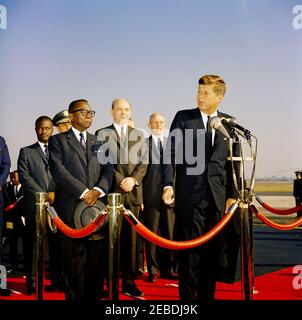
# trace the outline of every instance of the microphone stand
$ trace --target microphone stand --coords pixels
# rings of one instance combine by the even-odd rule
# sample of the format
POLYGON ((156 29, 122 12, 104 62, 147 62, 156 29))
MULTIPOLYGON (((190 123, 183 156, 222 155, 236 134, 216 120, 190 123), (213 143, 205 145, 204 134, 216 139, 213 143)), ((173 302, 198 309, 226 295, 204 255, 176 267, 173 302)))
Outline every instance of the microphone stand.
POLYGON ((249 205, 252 201, 252 194, 255 178, 255 172, 257 148, 257 139, 249 133, 250 134, 243 133, 235 128, 231 128, 231 139, 229 139, 229 143, 230 157, 228 158, 231 162, 233 182, 238 193, 238 197, 240 218, 241 240, 240 252, 241 254, 241 288, 243 300, 253 300, 254 276, 254 257, 253 234, 253 215, 249 205), (245 161, 253 161, 253 168, 250 183, 250 187, 248 187, 245 177, 245 161), (251 150, 251 157, 245 159, 244 157, 242 145, 242 139, 246 140, 251 150), (239 163, 239 185, 237 178, 235 164, 235 162, 239 163), (239 155, 234 156, 233 152, 236 145, 236 143, 239 149, 239 155), (251 137, 255 138, 255 152, 253 151, 253 147, 251 137))

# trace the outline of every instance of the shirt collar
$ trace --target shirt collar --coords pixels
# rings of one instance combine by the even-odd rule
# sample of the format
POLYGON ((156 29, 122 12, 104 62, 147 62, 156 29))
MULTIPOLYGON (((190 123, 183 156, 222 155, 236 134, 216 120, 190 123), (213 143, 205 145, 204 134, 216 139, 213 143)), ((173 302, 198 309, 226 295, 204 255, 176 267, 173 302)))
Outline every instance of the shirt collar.
MULTIPOLYGON (((80 141, 80 134, 81 132, 75 128, 73 126, 72 129, 77 139, 80 141)), ((86 130, 82 132, 82 133, 84 137, 85 143, 87 140, 87 132, 86 130)))

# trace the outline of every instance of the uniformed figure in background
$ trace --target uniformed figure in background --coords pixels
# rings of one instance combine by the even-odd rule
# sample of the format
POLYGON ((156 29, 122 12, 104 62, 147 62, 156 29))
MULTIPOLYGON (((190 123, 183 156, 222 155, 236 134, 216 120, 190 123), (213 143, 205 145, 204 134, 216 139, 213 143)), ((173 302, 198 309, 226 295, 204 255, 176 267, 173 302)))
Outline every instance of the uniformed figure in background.
MULTIPOLYGON (((296 178, 294 181, 293 194, 295 198, 296 202, 296 206, 298 206, 302 204, 302 171, 296 171, 295 174, 296 174, 296 178)), ((302 210, 299 210, 297 213, 298 218, 299 217, 302 217, 302 210)))
POLYGON ((60 133, 67 132, 71 127, 71 121, 69 117, 69 113, 68 110, 65 110, 61 111, 55 115, 52 121, 54 126, 57 127, 58 132, 60 133))

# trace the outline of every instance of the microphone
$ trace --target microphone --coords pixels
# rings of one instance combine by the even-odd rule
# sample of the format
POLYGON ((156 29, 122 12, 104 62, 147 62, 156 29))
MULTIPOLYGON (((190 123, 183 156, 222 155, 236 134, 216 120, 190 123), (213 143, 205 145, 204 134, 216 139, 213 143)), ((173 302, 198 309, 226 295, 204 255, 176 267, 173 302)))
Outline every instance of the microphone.
POLYGON ((222 123, 222 119, 220 117, 216 116, 211 118, 210 117, 209 123, 210 127, 221 132, 223 135, 229 139, 230 139, 230 136, 228 132, 225 128, 222 123))
POLYGON ((246 129, 237 123, 237 120, 234 118, 228 118, 222 117, 221 120, 222 124, 227 125, 233 128, 235 128, 241 131, 246 135, 250 135, 251 134, 250 130, 246 129))

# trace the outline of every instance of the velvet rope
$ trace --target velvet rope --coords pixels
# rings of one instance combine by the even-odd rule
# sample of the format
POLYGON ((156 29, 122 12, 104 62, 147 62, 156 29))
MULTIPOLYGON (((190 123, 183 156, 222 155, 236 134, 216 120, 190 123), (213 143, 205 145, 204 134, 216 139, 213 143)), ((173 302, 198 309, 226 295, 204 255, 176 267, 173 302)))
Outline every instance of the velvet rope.
POLYGON ((288 224, 282 224, 276 223, 267 218, 264 214, 257 209, 255 205, 251 205, 250 207, 255 215, 259 219, 264 223, 269 226, 275 229, 282 230, 282 231, 291 230, 297 227, 302 224, 302 217, 298 219, 292 223, 288 224))
POLYGON ((100 212, 97 216, 92 222, 81 229, 74 229, 66 225, 58 216, 54 209, 54 208, 50 206, 46 208, 51 216, 53 222, 62 233, 69 237, 74 238, 82 238, 88 236, 89 236, 96 231, 96 230, 101 224, 105 218, 107 214, 108 213, 102 212, 100 212))
POLYGON ((280 215, 289 215, 301 210, 302 210, 302 205, 294 207, 295 208, 284 209, 280 209, 274 208, 270 206, 266 203, 258 196, 256 194, 256 199, 262 207, 271 212, 272 213, 280 215))
POLYGON ((17 206, 18 202, 16 201, 11 204, 5 207, 3 211, 6 213, 7 212, 11 210, 17 206))
POLYGON ((129 210, 124 210, 123 213, 127 220, 141 236, 153 243, 161 247, 168 249, 177 250, 181 250, 190 249, 201 245, 207 242, 217 235, 225 226, 230 220, 236 211, 238 204, 232 205, 229 211, 225 215, 217 224, 213 229, 201 236, 191 240, 185 241, 175 241, 166 239, 158 235, 150 230, 146 227, 139 221, 136 218, 129 210))

